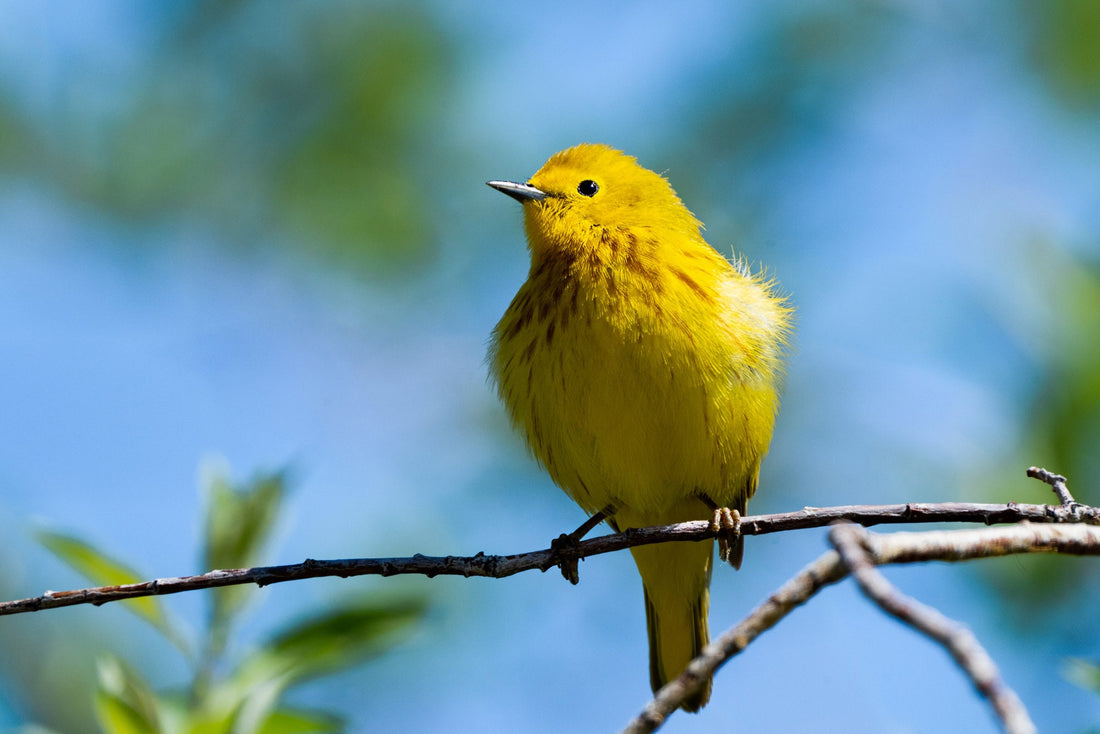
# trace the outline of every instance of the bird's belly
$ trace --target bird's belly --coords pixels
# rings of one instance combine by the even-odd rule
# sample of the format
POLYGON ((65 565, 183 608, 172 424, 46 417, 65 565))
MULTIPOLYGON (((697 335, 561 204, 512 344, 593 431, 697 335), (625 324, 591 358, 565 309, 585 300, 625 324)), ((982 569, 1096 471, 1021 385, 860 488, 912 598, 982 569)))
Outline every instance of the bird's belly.
POLYGON ((734 503, 755 474, 771 433, 771 405, 761 412, 753 390, 737 380, 732 371, 707 378, 706 366, 694 362, 694 355, 669 356, 643 341, 628 343, 602 338, 580 340, 534 358, 530 365, 529 409, 521 412, 529 416, 528 434, 531 447, 557 484, 590 513, 611 505, 656 522, 668 515, 670 508, 702 492, 721 504, 734 503))

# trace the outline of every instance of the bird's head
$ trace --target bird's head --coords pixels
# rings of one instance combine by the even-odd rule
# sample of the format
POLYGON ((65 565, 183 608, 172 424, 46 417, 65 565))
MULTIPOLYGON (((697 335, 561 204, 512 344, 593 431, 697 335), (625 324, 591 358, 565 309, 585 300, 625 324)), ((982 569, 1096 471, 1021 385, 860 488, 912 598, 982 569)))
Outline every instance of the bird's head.
POLYGON ((683 204, 665 178, 639 165, 636 159, 608 146, 599 144, 582 144, 554 154, 528 182, 490 181, 488 185, 520 201, 524 206, 528 241, 534 257, 558 252, 576 255, 593 248, 608 247, 609 238, 631 236, 670 241, 686 236, 694 240, 700 239, 700 223, 683 204))

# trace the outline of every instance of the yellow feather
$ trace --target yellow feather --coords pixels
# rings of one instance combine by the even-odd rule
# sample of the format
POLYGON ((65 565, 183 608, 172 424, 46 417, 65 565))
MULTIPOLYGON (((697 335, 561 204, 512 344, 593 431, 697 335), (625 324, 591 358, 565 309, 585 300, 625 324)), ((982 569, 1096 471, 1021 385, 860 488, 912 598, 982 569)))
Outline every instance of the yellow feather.
MULTIPOLYGON (((778 404, 777 383, 792 312, 770 283, 722 257, 702 239, 700 224, 663 177, 640 166, 634 158, 606 146, 585 144, 555 154, 525 185, 491 183, 523 201, 531 265, 530 274, 492 334, 489 368, 512 421, 556 484, 590 514, 613 505, 613 525, 621 529, 711 517, 703 496, 720 505, 743 510, 756 485, 760 463, 769 445, 778 404)), ((643 580, 651 647, 651 681, 655 689, 677 675, 707 641, 708 588, 713 542, 651 545, 632 551, 643 580)), ((709 696, 709 688, 684 707, 696 711, 709 696)))

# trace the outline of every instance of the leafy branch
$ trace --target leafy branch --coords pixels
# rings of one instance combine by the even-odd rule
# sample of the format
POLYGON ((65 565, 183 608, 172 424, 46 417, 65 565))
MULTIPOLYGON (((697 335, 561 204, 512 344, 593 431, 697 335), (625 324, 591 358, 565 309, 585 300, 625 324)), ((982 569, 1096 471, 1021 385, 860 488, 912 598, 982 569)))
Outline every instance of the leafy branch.
MULTIPOLYGON (((937 560, 955 561, 1031 552, 1100 555, 1100 509, 1075 502, 1062 476, 1034 467, 1027 474, 1050 485, 1059 500, 1058 505, 945 503, 843 506, 743 517, 739 532, 754 535, 833 525, 829 538, 834 548, 804 568, 742 621, 711 643, 679 678, 669 683, 624 731, 653 732, 704 681, 757 637, 822 589, 852 574, 866 596, 887 612, 944 646, 1011 734, 1025 734, 1036 730, 1021 702, 1001 678, 994 663, 971 633, 939 612, 899 593, 876 568, 881 565, 937 560), (999 528, 874 534, 859 526, 960 522, 1013 525, 999 528)), ((545 550, 509 555, 491 555, 313 560, 288 565, 233 568, 195 575, 139 581, 135 573, 56 533, 42 537, 47 546, 89 577, 107 584, 0 603, 0 616, 68 606, 130 600, 131 608, 191 656, 190 649, 152 597, 201 589, 215 589, 209 626, 190 693, 192 701, 237 691, 216 713, 230 723, 249 713, 250 693, 264 677, 276 689, 269 706, 257 714, 271 726, 288 717, 309 715, 274 706, 281 692, 296 680, 345 667, 381 645, 372 641, 420 617, 423 602, 331 610, 272 640, 256 660, 236 670, 240 685, 212 684, 213 671, 219 668, 232 622, 241 611, 248 584, 259 586, 318 577, 405 574, 504 577, 536 569, 543 571, 588 557, 652 543, 707 540, 722 532, 706 520, 626 531, 582 541, 567 552, 545 550), (371 643, 350 654, 343 643, 358 636, 371 643)), ((275 518, 281 494, 281 477, 258 481, 245 492, 218 481, 211 483, 204 560, 210 564, 255 559, 275 518)), ((100 718, 141 722, 137 728, 107 727, 111 731, 158 731, 167 706, 118 660, 101 665, 100 718)), ((331 730, 317 717, 311 718, 312 731, 331 730)), ((1079 678, 1093 674, 1083 661, 1078 667, 1079 678)), ((211 715, 202 707, 191 706, 192 716, 211 715)))
MULTIPOLYGON (((252 587, 217 588, 208 597, 206 623, 198 635, 190 634, 170 615, 160 599, 150 596, 132 600, 125 607, 149 624, 181 652, 192 668, 191 680, 183 690, 155 691, 136 667, 112 655, 97 660, 98 684, 94 699, 96 715, 100 729, 111 734, 277 734, 281 732, 336 732, 345 729, 342 720, 325 712, 287 705, 282 699, 289 690, 309 680, 353 667, 386 651, 410 631, 428 609, 425 598, 410 595, 336 600, 325 604, 323 610, 287 624, 243 654, 230 655, 228 643, 243 621, 255 591, 252 587)), ((259 561, 279 516, 285 491, 285 477, 279 473, 261 476, 241 485, 233 485, 220 470, 206 473, 202 554, 203 564, 241 564, 259 561)), ((137 571, 81 540, 60 533, 42 531, 38 536, 45 547, 87 578, 115 589, 142 585, 137 571)))

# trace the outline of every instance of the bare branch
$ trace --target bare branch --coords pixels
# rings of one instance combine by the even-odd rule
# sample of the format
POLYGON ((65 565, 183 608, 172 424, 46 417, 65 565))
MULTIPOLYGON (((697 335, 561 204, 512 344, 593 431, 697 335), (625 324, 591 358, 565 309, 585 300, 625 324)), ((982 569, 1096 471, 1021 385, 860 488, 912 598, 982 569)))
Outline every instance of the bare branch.
POLYGON ((868 532, 856 525, 846 524, 833 528, 829 538, 865 595, 888 614, 909 625, 942 645, 970 679, 980 694, 989 699, 1006 732, 1010 734, 1035 734, 1036 728, 1024 706, 1013 690, 1004 682, 995 663, 971 631, 942 614, 937 610, 901 593, 878 570, 864 545, 868 532))
MULTIPOLYGON (((536 569, 545 571, 558 565, 560 558, 550 549, 518 554, 431 557, 418 554, 410 557, 324 560, 309 559, 297 564, 241 569, 217 570, 197 575, 156 579, 142 583, 46 593, 40 596, 0 603, 0 616, 82 604, 98 605, 127 599, 242 584, 266 585, 312 578, 412 574, 429 576, 449 575, 501 578, 536 569)), ((961 503, 911 503, 890 505, 862 505, 821 508, 806 507, 801 511, 742 517, 740 528, 742 535, 759 535, 789 530, 824 527, 840 519, 866 526, 881 524, 943 522, 1013 523, 1028 520, 1041 523, 1081 522, 1100 525, 1100 508, 1079 505, 983 504, 961 503)), ((666 526, 633 529, 580 542, 572 552, 581 559, 640 545, 673 541, 698 541, 716 537, 710 521, 702 520, 666 526)))
MULTIPOLYGON (((1100 555, 1100 527, 1085 524, 1061 525, 1023 523, 1007 527, 952 531, 901 532, 886 534, 866 533, 865 550, 875 565, 929 561, 933 560, 956 561, 1032 552, 1054 552, 1075 555, 1100 555)), ((632 734, 655 731, 675 711, 698 684, 746 647, 754 638, 821 589, 844 578, 849 572, 838 552, 830 551, 809 565, 739 623, 708 645, 679 678, 669 682, 623 731, 632 734)))
POLYGON ((807 601, 822 588, 842 580, 848 572, 836 551, 829 551, 805 567, 753 611, 741 622, 724 633, 704 648, 700 655, 691 662, 684 673, 661 688, 641 713, 623 730, 624 734, 642 734, 654 731, 662 725, 669 714, 677 710, 702 682, 713 676, 720 666, 747 647, 756 637, 772 627, 790 612, 807 601))
POLYGON ((1100 527, 1082 524, 1046 525, 1022 523, 1004 527, 947 531, 899 532, 888 534, 868 534, 866 543, 875 565, 919 562, 933 560, 956 561, 1035 552, 1046 552, 1073 555, 1100 555, 1100 527))
POLYGON ((1049 471, 1043 468, 1032 466, 1027 471, 1027 476, 1034 478, 1049 484, 1063 506, 1074 506, 1078 504, 1074 499, 1068 490, 1066 477, 1049 471))

